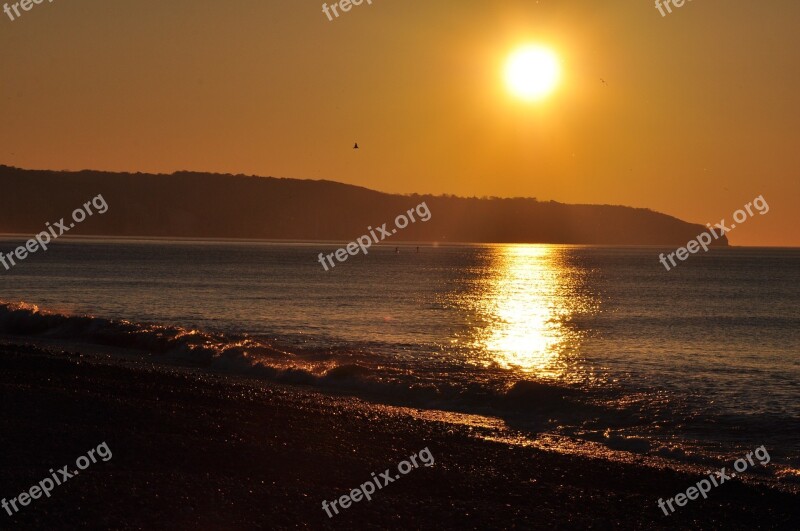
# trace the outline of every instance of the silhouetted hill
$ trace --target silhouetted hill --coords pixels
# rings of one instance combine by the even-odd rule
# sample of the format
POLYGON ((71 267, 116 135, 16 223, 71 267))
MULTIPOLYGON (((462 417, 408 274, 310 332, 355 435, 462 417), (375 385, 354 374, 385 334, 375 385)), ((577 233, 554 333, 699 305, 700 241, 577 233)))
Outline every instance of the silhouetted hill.
POLYGON ((45 223, 71 217, 71 211, 101 193, 110 207, 106 214, 89 218, 72 234, 81 235, 324 240, 352 240, 365 233, 367 226, 378 226, 385 222, 391 227, 397 215, 425 201, 433 215, 429 222, 411 224, 396 236, 395 240, 454 242, 501 242, 656 245, 682 246, 706 229, 703 225, 687 223, 676 218, 645 209, 603 205, 570 205, 522 198, 506 199, 487 199, 416 195, 406 196, 386 194, 359 187, 334 182, 182 172, 166 175, 95 172, 37 171, 0 166, 0 233, 32 234, 42 230, 45 223))

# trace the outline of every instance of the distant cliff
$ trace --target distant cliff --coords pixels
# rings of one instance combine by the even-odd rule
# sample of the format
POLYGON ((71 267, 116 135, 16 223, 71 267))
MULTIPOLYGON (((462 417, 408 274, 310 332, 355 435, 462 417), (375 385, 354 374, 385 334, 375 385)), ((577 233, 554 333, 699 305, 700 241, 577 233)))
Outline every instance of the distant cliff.
MULTIPOLYGON (((571 205, 523 198, 505 199, 487 199, 418 195, 393 195, 335 182, 182 172, 166 175, 115 173, 88 171, 77 172, 24 170, 0 165, 0 233, 32 233, 41 231, 45 222, 57 221, 96 195, 102 194, 110 208, 105 215, 88 218, 74 234, 87 235, 315 240, 351 240, 365 233, 366 226, 391 225, 397 215, 425 200, 432 214, 430 221, 411 224, 394 238, 399 241, 598 244, 682 246, 706 229, 703 225, 689 223, 651 210, 609 205, 571 205)), ((717 245, 727 245, 727 240, 719 239, 717 245)))

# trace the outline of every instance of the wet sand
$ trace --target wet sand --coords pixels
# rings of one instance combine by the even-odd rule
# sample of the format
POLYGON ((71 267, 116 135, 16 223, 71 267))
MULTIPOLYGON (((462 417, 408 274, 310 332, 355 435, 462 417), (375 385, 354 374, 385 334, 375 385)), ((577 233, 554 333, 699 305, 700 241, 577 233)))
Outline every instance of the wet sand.
POLYGON ((208 374, 132 356, 125 361, 93 351, 0 344, 0 398, 4 407, 0 423, 0 497, 11 499, 49 475, 48 470, 74 464, 77 458, 104 441, 114 454, 110 461, 95 463, 44 498, 36 500, 13 516, 0 511, 0 529, 54 529, 73 528, 230 530, 291 528, 394 529, 640 529, 659 528, 800 529, 800 496, 735 481, 713 490, 707 500, 692 501, 666 517, 655 502, 684 491, 701 478, 692 475, 478 439, 470 426, 421 419, 407 410, 377 405, 351 398, 322 395, 313 390, 208 374), (374 494, 371 502, 361 501, 330 519, 321 508, 322 500, 332 501, 390 467, 427 447, 435 458, 435 466, 417 468, 374 494))

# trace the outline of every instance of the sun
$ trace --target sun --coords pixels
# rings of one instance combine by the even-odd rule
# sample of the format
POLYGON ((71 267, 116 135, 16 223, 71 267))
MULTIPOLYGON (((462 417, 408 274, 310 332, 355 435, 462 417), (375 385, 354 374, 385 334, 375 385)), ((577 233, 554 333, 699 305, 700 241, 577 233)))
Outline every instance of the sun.
POLYGON ((505 80, 509 90, 515 95, 523 100, 530 101, 541 99, 550 94, 557 87, 560 77, 560 67, 558 58, 554 52, 547 48, 533 45, 528 45, 515 50, 508 58, 505 68, 505 80))

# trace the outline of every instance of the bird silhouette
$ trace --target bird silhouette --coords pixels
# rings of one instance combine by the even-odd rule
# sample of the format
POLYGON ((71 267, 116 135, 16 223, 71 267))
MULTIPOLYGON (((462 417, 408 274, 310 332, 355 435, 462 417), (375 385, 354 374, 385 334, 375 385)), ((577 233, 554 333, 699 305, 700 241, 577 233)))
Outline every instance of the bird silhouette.
POLYGON ((359 149, 359 148, 357 141, 354 145, 353 149, 359 149))

